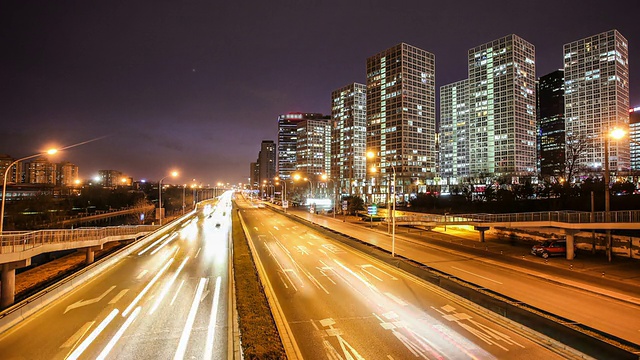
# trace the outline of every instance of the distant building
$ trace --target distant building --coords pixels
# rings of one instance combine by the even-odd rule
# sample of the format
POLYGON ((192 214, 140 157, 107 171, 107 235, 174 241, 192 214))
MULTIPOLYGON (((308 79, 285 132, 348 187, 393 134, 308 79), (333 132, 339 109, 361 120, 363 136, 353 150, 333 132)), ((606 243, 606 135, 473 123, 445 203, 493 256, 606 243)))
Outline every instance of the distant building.
POLYGON ((56 185, 56 164, 50 162, 47 158, 43 157, 39 157, 27 163, 26 168, 27 179, 27 183, 32 184, 43 184, 56 185))
POLYGON ((537 121, 538 131, 538 157, 541 175, 548 177, 550 176, 558 178, 564 176, 565 166, 565 134, 564 111, 564 70, 558 70, 539 78, 538 83, 537 97, 538 117, 537 121))
POLYGON ((276 170, 279 177, 284 180, 289 179, 292 173, 296 171, 296 157, 297 135, 297 124, 301 121, 307 119, 327 119, 330 118, 318 113, 305 113, 293 112, 278 116, 278 130, 277 153, 277 166, 276 170))
POLYGON ((521 178, 530 178, 536 174, 536 143, 535 50, 533 45, 516 35, 512 34, 478 46, 468 51, 468 75, 471 110, 469 133, 469 169, 471 176, 475 177, 477 182, 484 182, 500 176, 510 182, 518 183, 521 178))
POLYGON ((456 185, 467 181, 463 180, 469 177, 469 159, 470 103, 468 80, 464 80, 445 85, 440 88, 440 130, 438 139, 439 147, 439 171, 443 193, 449 192, 449 185, 456 185))
MULTIPOLYGON (((7 168, 14 160, 13 158, 8 155, 4 154, 0 154, 0 182, 4 182, 4 175, 7 168)), ((7 178, 7 183, 15 183, 16 181, 16 167, 14 166, 9 172, 7 178)))
MULTIPOLYGON (((620 128, 628 132, 629 116, 629 83, 628 42, 616 29, 605 32, 572 42, 564 45, 565 107, 565 123, 567 138, 576 141, 585 141, 589 143, 579 159, 579 167, 601 173, 604 161, 604 141, 610 129, 620 128)), ((611 171, 624 171, 630 169, 629 142, 627 138, 619 141, 609 141, 609 161, 611 171)), ((568 149, 573 144, 567 142, 568 149)))
POLYGON ((257 189, 259 182, 259 164, 256 160, 256 162, 252 162, 250 165, 249 176, 249 180, 250 188, 253 189, 257 189))
POLYGON ((435 134, 436 130, 435 107, 435 56, 431 53, 406 43, 400 43, 366 59, 367 97, 367 151, 373 153, 374 157, 369 160, 368 167, 374 166, 378 171, 372 178, 368 191, 371 195, 370 200, 375 202, 388 201, 388 191, 392 174, 396 173, 396 181, 393 188, 397 201, 408 201, 419 192, 424 191, 425 182, 432 182, 435 176, 436 160, 435 134))
POLYGON ((635 171, 640 171, 640 106, 634 108, 629 110, 629 123, 630 129, 629 133, 630 139, 630 149, 631 169, 635 171))
POLYGON ((263 184, 266 179, 268 185, 273 183, 276 175, 276 148, 275 144, 273 140, 263 140, 261 144, 261 149, 258 156, 259 170, 259 184, 263 184))
POLYGON ((366 84, 353 83, 333 91, 331 95, 332 114, 331 119, 331 165, 330 176, 335 182, 341 194, 355 195, 362 194, 366 180, 366 84))
POLYGON ((122 172, 115 170, 98 170, 98 176, 103 187, 114 188, 120 185, 123 178, 124 178, 124 174, 122 172))
POLYGON ((76 185, 76 181, 79 180, 79 171, 77 166, 67 161, 57 164, 57 168, 56 181, 57 185, 71 187, 76 185))
POLYGON ((297 123, 296 166, 296 172, 308 177, 315 179, 319 176, 330 172, 331 126, 330 119, 306 119, 297 123))

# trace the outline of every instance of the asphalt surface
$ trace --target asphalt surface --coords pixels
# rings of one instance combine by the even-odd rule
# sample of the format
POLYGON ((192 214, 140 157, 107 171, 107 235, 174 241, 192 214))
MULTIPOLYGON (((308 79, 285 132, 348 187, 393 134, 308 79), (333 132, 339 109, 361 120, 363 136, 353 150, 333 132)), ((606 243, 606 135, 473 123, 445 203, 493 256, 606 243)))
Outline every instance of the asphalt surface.
POLYGON ((417 358, 430 359, 453 358, 501 359, 539 359, 567 358, 573 355, 556 348, 552 348, 544 341, 488 312, 481 312, 467 303, 461 302, 444 291, 339 243, 306 226, 268 209, 249 208, 240 201, 242 217, 257 253, 257 261, 265 268, 268 279, 267 291, 272 292, 283 313, 286 326, 292 334, 299 354, 306 359, 400 359, 417 358))
MULTIPOLYGON (((520 243, 512 244, 504 240, 488 237, 485 243, 479 243, 477 232, 449 227, 445 233, 442 228, 435 231, 421 231, 398 228, 395 247, 396 253, 452 275, 549 312, 586 325, 640 345, 640 271, 637 261, 619 258, 609 264, 603 256, 593 256, 582 253, 575 259, 551 258, 547 260, 529 254, 530 245, 520 243)), ((369 224, 353 217, 346 219, 312 214, 302 209, 289 209, 289 213, 381 247, 390 251, 392 245, 391 236, 387 234, 387 227, 385 223, 369 224)))
POLYGON ((226 358, 228 353, 228 302, 229 294, 228 253, 229 235, 231 227, 229 193, 214 206, 211 215, 207 214, 208 209, 201 210, 192 218, 188 219, 178 228, 123 259, 114 266, 65 296, 57 300, 35 315, 0 336, 0 358, 4 360, 13 359, 178 359, 186 358, 211 359, 226 358))

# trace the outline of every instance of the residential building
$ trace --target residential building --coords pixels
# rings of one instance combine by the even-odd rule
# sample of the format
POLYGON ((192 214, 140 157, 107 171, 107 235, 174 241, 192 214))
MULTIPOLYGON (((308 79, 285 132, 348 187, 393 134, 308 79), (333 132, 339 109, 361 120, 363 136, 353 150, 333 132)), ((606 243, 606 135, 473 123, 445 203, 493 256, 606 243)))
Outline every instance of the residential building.
POLYGON ((476 183, 488 182, 496 178, 501 178, 508 183, 518 183, 524 178, 534 177, 536 170, 536 142, 535 51, 534 46, 518 36, 512 34, 475 47, 468 51, 469 92, 471 111, 469 133, 469 170, 476 183))
POLYGON ((544 177, 553 177, 559 179, 564 176, 565 168, 565 134, 564 111, 564 70, 558 70, 544 76, 540 77, 537 83, 537 104, 538 150, 539 172, 544 177))
POLYGON ((432 182, 435 176, 436 160, 435 134, 436 130, 435 107, 435 55, 406 43, 401 43, 368 58, 366 62, 367 92, 367 151, 373 154, 367 167, 375 167, 378 171, 373 175, 367 191, 370 195, 369 201, 377 202, 390 200, 387 195, 390 190, 396 195, 396 201, 407 201, 417 193, 425 190, 425 183, 432 182), (396 181, 393 188, 389 184, 395 173, 396 181))
POLYGON ((65 160, 64 162, 57 164, 56 183, 61 186, 65 186, 69 187, 76 186, 76 181, 79 181, 79 171, 77 166, 65 160))
POLYGON ((366 178, 366 84, 353 83, 333 91, 331 95, 332 112, 331 119, 331 164, 330 176, 341 194, 350 195, 358 195, 363 194, 366 178))
POLYGON ((447 194, 451 185, 456 185, 467 182, 470 174, 469 169, 469 138, 470 110, 469 83, 466 78, 465 80, 460 81, 445 85, 440 88, 440 130, 438 139, 439 147, 439 172, 441 180, 441 191, 447 194))
POLYGON ((277 155, 277 167, 276 171, 281 180, 285 180, 289 179, 292 173, 296 171, 296 157, 297 135, 297 124, 301 121, 307 119, 326 119, 329 118, 319 113, 307 113, 293 112, 278 116, 278 132, 277 155))
POLYGON ((312 179, 318 179, 321 175, 330 173, 331 149, 331 126, 330 119, 306 119, 297 123, 296 166, 296 172, 312 179))
POLYGON ((629 130, 630 146, 630 155, 631 169, 634 171, 640 171, 640 106, 633 108, 629 110, 629 124, 630 132, 629 130))
POLYGON ((114 188, 120 185, 123 178, 125 178, 123 173, 121 171, 113 170, 99 170, 98 173, 99 182, 101 183, 103 187, 110 188, 114 188))
MULTIPOLYGON (((13 158, 6 154, 0 154, 0 182, 4 182, 4 176, 7 169, 9 165, 11 165, 14 160, 13 158)), ((16 183, 16 167, 14 166, 9 171, 7 175, 7 183, 16 183)))
POLYGON ((56 164, 52 163, 45 157, 39 157, 28 162, 26 166, 26 176, 28 184, 45 184, 56 185, 56 164))
MULTIPOLYGON (((628 41, 616 30, 612 30, 584 38, 564 45, 565 107, 565 123, 568 149, 580 142, 587 142, 579 157, 577 168, 582 172, 592 172, 601 173, 603 168, 605 138, 611 129, 618 128, 628 132, 629 120, 629 84, 628 41)), ((612 172, 628 171, 630 167, 629 140, 626 138, 618 141, 609 138, 609 167, 612 172)))

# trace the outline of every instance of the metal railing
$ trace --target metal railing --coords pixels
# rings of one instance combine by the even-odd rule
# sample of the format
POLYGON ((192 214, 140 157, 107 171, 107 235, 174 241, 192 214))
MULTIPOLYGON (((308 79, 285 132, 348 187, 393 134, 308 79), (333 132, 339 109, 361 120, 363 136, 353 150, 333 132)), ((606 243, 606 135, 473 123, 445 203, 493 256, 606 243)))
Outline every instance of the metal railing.
POLYGON ((629 211, 612 211, 607 214, 606 212, 588 212, 566 211, 539 212, 521 213, 495 214, 472 214, 446 215, 437 215, 431 214, 419 215, 397 216, 396 223, 425 222, 431 222, 453 224, 486 223, 543 222, 584 223, 640 223, 640 210, 631 210, 629 211))
POLYGON ((54 230, 43 230, 20 232, 6 232, 0 236, 0 254, 5 253, 11 253, 23 251, 31 249, 47 244, 55 244, 86 241, 97 240, 113 236, 124 236, 135 235, 141 233, 147 233, 155 230, 160 227, 157 225, 139 225, 135 226, 120 226, 96 228, 85 228, 54 230))

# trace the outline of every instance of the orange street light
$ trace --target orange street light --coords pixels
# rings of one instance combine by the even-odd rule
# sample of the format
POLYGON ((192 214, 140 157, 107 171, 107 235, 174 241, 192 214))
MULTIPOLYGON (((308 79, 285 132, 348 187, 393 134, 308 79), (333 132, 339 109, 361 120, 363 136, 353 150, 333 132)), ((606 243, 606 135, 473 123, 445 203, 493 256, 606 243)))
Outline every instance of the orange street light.
POLYGON ((172 171, 169 175, 164 177, 160 179, 159 184, 159 200, 158 204, 159 212, 159 216, 158 214, 160 226, 162 226, 162 221, 163 217, 162 210, 162 181, 168 177, 171 176, 171 177, 175 177, 179 176, 177 171, 172 171))

